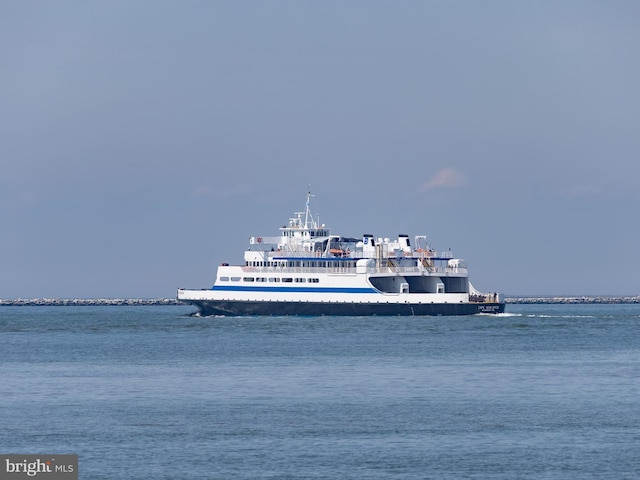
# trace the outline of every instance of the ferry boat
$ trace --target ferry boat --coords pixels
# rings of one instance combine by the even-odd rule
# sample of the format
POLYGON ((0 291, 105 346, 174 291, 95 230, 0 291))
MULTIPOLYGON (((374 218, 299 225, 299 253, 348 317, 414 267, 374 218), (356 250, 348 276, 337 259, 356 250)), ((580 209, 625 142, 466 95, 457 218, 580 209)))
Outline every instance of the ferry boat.
POLYGON ((335 235, 310 212, 310 201, 312 194, 308 192, 305 212, 295 212, 277 236, 254 236, 249 238, 249 247, 244 253, 244 263, 240 265, 221 264, 218 268, 214 286, 206 289, 178 289, 177 300, 198 307, 200 315, 240 316, 263 315, 285 315, 318 316, 322 315, 365 316, 377 315, 392 316, 462 315, 504 312, 505 304, 500 294, 478 292, 469 281, 465 260, 454 258, 451 251, 437 252, 427 245, 426 236, 415 236, 413 247, 407 234, 399 234, 396 239, 376 238, 370 233, 357 238, 335 235))

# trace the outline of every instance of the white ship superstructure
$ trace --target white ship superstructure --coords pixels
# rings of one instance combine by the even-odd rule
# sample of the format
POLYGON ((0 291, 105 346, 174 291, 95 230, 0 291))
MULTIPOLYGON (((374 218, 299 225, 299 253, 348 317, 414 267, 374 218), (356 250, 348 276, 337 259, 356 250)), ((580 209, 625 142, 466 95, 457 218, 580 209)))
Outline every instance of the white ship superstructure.
POLYGON ((309 192, 305 212, 296 212, 286 226, 281 227, 279 236, 254 236, 249 239, 249 248, 245 251, 243 265, 222 264, 218 268, 214 286, 208 289, 178 289, 178 300, 198 306, 202 315, 457 315, 481 313, 499 313, 504 311, 504 303, 498 294, 483 294, 475 290, 469 282, 465 260, 454 258, 451 251, 437 252, 429 247, 425 236, 416 236, 412 245, 408 235, 402 234, 393 239, 375 237, 369 233, 356 238, 336 235, 311 215, 309 192))

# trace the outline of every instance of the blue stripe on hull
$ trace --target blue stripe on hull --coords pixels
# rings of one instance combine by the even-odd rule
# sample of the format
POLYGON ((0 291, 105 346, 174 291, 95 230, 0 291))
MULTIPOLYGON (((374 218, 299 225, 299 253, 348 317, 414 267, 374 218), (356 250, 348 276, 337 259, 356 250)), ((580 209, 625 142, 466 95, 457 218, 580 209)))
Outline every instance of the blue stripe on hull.
POLYGON ((285 315, 308 316, 419 316, 444 315, 469 315, 481 313, 503 313, 505 309, 505 303, 492 303, 422 304, 352 303, 285 302, 233 301, 199 301, 195 300, 187 302, 199 307, 201 315, 246 316, 280 316, 285 315))
POLYGON ((270 286, 266 287, 260 286, 213 286, 211 290, 219 291, 264 292, 289 292, 320 293, 379 293, 378 291, 372 288, 362 287, 309 287, 287 286, 270 286))

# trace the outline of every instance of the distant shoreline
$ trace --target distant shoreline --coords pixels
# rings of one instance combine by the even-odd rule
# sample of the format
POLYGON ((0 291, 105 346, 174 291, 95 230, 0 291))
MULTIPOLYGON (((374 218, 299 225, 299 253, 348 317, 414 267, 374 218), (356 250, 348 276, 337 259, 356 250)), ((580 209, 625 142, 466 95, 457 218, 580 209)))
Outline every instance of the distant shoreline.
MULTIPOLYGON (((124 306, 159 306, 186 305, 175 299, 168 298, 152 299, 122 298, 78 299, 62 299, 42 298, 0 300, 0 306, 124 306)), ((636 304, 640 303, 640 296, 517 296, 505 297, 506 304, 636 304)))

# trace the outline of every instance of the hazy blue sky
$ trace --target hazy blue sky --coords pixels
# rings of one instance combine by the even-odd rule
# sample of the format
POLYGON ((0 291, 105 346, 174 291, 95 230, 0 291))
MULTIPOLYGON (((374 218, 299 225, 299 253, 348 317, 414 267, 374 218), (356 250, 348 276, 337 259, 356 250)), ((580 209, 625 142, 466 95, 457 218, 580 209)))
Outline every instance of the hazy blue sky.
POLYGON ((177 287, 209 287, 219 262, 240 262, 249 236, 276 234, 294 211, 303 210, 308 183, 315 194, 313 209, 334 233, 356 236, 366 233, 382 236, 426 234, 435 249, 451 249, 469 264, 472 282, 481 290, 514 294, 640 294, 640 230, 638 219, 640 197, 640 1, 628 1, 50 1, 0 1, 0 215, 0 297, 173 297, 177 287))

